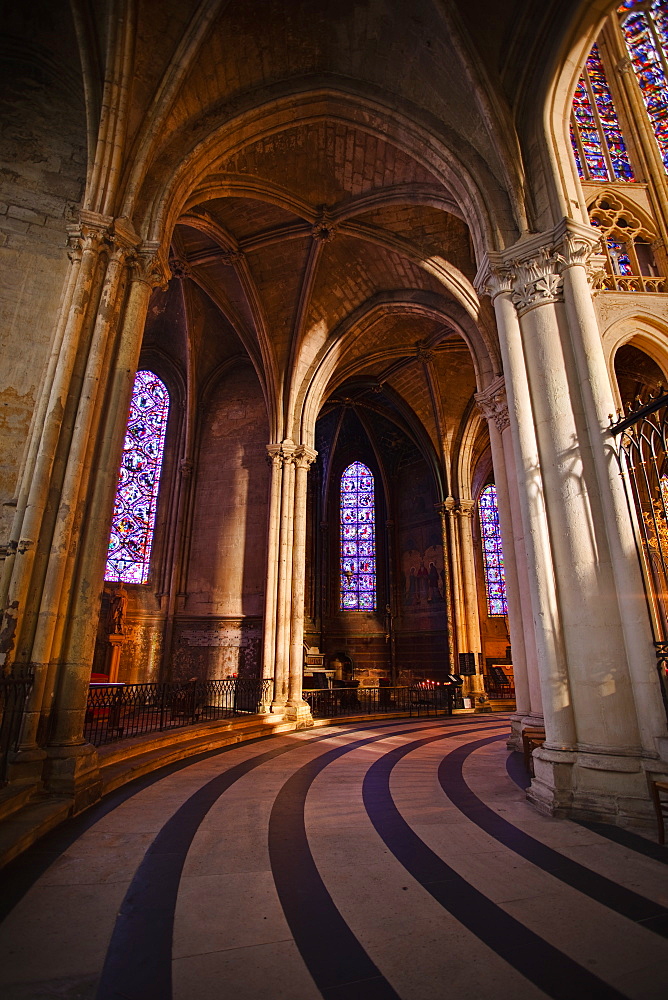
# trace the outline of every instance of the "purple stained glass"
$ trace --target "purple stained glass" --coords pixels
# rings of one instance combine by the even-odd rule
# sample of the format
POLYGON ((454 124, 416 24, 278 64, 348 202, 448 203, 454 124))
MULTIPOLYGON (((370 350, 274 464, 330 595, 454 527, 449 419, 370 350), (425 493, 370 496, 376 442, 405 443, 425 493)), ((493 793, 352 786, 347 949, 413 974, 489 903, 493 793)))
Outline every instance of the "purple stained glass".
POLYGON ((617 9, 620 14, 630 11, 622 20, 622 29, 628 51, 665 167, 668 172, 668 82, 667 77, 668 61, 668 0, 654 0, 654 2, 642 4, 643 9, 635 9, 642 5, 635 3, 624 3, 617 9))
POLYGON ((169 394, 163 382, 150 371, 138 371, 135 377, 114 509, 105 576, 108 581, 143 584, 147 581, 169 404, 169 394))
POLYGON ((478 503, 480 519, 487 602, 489 616, 506 616, 508 612, 505 583, 502 546, 497 503, 497 491, 495 485, 488 485, 481 493, 478 503))
POLYGON ((344 472, 341 479, 341 610, 376 610, 376 577, 374 523, 374 478, 369 469, 362 462, 354 462, 344 472))

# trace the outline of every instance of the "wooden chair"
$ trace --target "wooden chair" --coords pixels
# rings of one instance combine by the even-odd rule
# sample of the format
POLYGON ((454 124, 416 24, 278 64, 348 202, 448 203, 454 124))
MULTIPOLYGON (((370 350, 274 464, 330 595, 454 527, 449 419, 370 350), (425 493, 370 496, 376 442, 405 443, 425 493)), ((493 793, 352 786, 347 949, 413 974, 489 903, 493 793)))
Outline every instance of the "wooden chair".
POLYGON ((522 732, 522 737, 524 760, 525 768, 530 775, 534 774, 532 755, 533 750, 543 744, 546 736, 545 729, 538 727, 526 727, 522 732))
POLYGON ((665 832, 664 817, 668 817, 668 798, 664 802, 661 797, 662 793, 668 797, 668 784, 668 780, 659 780, 649 779, 650 790, 657 818, 658 832, 658 841, 661 845, 665 844, 665 832))

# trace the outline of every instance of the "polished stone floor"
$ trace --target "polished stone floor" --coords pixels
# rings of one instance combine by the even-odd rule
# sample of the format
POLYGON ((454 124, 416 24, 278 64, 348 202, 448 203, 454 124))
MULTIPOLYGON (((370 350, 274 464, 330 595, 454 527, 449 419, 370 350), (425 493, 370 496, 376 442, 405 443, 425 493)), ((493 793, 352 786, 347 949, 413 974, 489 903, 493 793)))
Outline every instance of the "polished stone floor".
POLYGON ((540 816, 524 800, 522 758, 506 751, 507 719, 487 716, 351 724, 277 736, 216 752, 171 767, 120 790, 91 811, 61 827, 1 874, 0 995, 4 1000, 93 1000, 391 1000, 541 1000, 666 1000, 668 992, 668 850, 629 833, 540 816))

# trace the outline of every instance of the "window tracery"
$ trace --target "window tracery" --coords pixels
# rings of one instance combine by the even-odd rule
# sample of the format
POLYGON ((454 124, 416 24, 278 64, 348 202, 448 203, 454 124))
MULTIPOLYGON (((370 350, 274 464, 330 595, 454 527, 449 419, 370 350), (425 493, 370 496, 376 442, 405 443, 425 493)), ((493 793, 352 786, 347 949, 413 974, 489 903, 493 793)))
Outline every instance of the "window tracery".
POLYGON ((484 570, 488 615, 492 617, 506 616, 508 612, 501 536, 498 510, 497 491, 495 485, 490 484, 481 491, 478 503, 481 531, 484 570))
POLYGON ((134 382, 114 508, 105 575, 107 581, 142 584, 147 582, 169 405, 169 393, 163 382, 152 371, 137 371, 134 382))
POLYGON ((374 478, 369 468, 357 460, 346 468, 341 478, 340 511, 341 537, 341 563, 340 610, 354 610, 373 611, 376 606, 375 521, 374 478))
POLYGON ((597 277, 596 284, 599 288, 620 291, 663 291, 667 281, 659 275, 652 249, 652 242, 657 238, 630 207, 609 191, 602 191, 589 208, 590 224, 600 232, 602 249, 606 260, 605 273, 597 277))

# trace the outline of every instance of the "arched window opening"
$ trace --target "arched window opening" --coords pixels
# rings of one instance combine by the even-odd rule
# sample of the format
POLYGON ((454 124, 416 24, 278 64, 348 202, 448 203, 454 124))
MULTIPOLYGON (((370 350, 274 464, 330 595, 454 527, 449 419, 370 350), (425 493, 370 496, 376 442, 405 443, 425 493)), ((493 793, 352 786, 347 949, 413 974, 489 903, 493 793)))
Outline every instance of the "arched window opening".
POLYGON ((111 581, 142 584, 147 582, 169 405, 169 394, 163 382, 152 371, 138 371, 135 377, 114 509, 107 559, 105 579, 111 581))
POLYGON ((649 402, 651 398, 663 394, 666 380, 660 367, 647 353, 630 343, 625 343, 616 351, 614 359, 614 371, 624 412, 637 407, 639 403, 644 404, 649 402))
POLYGON ((357 460, 346 468, 341 478, 340 511, 341 537, 341 559, 340 610, 374 611, 376 607, 375 517, 374 478, 369 468, 357 460))
POLYGON ((619 6, 620 24, 628 52, 665 168, 668 173, 668 0, 628 0, 619 6))
POLYGON ((596 277, 596 287, 618 291, 645 291, 652 292, 663 291, 666 285, 666 279, 659 274, 650 244, 658 237, 647 228, 630 207, 608 191, 604 191, 595 199, 589 210, 591 225, 600 231, 603 252, 605 256, 605 272, 596 277))
POLYGON ((570 134, 579 175, 585 180, 632 181, 634 177, 620 125, 597 45, 595 43, 588 57, 573 98, 570 134))
POLYGON ((478 503, 480 520, 484 570, 488 613, 489 617, 500 617, 508 614, 501 536, 498 511, 497 492, 495 485, 490 484, 481 492, 478 503))

